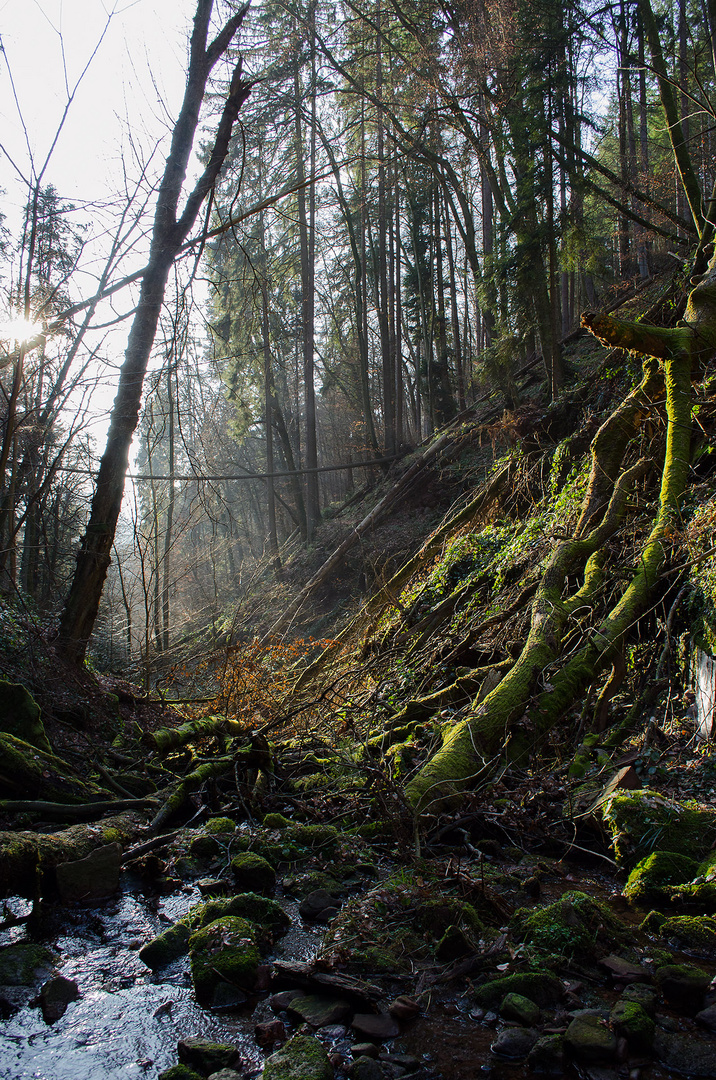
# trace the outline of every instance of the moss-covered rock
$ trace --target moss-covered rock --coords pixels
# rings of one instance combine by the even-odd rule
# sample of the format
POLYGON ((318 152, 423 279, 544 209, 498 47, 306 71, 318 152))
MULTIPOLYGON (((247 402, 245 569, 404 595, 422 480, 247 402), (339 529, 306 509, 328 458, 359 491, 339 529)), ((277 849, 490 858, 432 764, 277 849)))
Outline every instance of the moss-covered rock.
POLYGON ((650 1051, 654 1040, 655 1024, 652 1018, 638 1002, 626 1000, 622 998, 613 1007, 610 1014, 610 1024, 614 1032, 619 1036, 626 1038, 631 1051, 636 1054, 644 1054, 650 1051))
POLYGON ((513 932, 539 953, 562 960, 571 958, 584 959, 591 958, 598 952, 612 947, 623 937, 624 927, 603 903, 581 892, 569 892, 559 900, 536 911, 527 912, 521 908, 512 918, 513 932))
POLYGON ((232 834, 236 828, 236 824, 231 818, 224 816, 218 816, 208 820, 203 830, 210 835, 219 835, 232 834))
POLYGON ((668 1003, 674 1008, 687 1013, 692 1014, 699 1010, 702 1006, 705 993, 710 983, 710 975, 698 966, 687 964, 667 964, 659 967, 654 974, 654 981, 668 1003))
POLYGON ((219 918, 226 916, 238 916, 278 936, 286 932, 291 922, 290 917, 276 901, 252 892, 244 892, 228 898, 217 898, 192 906, 185 919, 191 929, 198 929, 219 918))
POLYGON ((326 1051, 322 1044, 315 1036, 296 1034, 278 1051, 266 1060, 262 1080, 333 1080, 333 1070, 326 1051))
POLYGON ((698 863, 687 856, 669 851, 656 851, 640 861, 630 874, 623 895, 632 903, 642 906, 669 901, 671 896, 670 886, 692 881, 699 871, 698 863))
POLYGON ((231 862, 231 867, 237 887, 243 892, 251 891, 262 894, 270 894, 274 890, 276 882, 276 872, 266 859, 254 852, 246 852, 234 857, 231 862))
POLYGON ((0 947, 0 986, 14 986, 33 985, 47 976, 57 959, 56 953, 47 947, 32 943, 16 943, 0 947))
POLYGON ((181 920, 167 928, 141 948, 138 954, 139 958, 153 971, 161 970, 183 954, 187 952, 191 931, 184 921, 181 920))
POLYGON ((223 1068, 238 1068, 241 1064, 241 1056, 237 1047, 232 1044, 193 1037, 182 1039, 178 1044, 178 1054, 181 1064, 195 1069, 205 1077, 223 1068))
POLYGON ((565 1045, 577 1061, 586 1064, 596 1064, 612 1062, 616 1056, 617 1044, 616 1037, 609 1027, 603 1023, 598 1015, 583 1014, 574 1018, 569 1025, 564 1036, 565 1045))
POLYGON ((476 989, 474 995, 475 1004, 484 1008, 492 1008, 498 1006, 508 994, 518 994, 530 1000, 541 1008, 547 1008, 558 1004, 564 996, 564 988, 560 979, 546 972, 521 972, 491 980, 476 989))
POLYGON ((205 832, 201 831, 189 840, 188 849, 191 855, 197 858, 212 858, 219 854, 222 849, 221 844, 216 837, 205 832))
POLYGON ((264 828, 275 830, 285 829, 291 825, 290 820, 280 813, 273 812, 265 815, 262 824, 264 828))
POLYGON ((539 1021, 540 1009, 538 1005, 526 996, 512 992, 505 996, 500 1006, 500 1015, 506 1020, 515 1022, 524 1027, 535 1027, 539 1021))
POLYGON ((175 1064, 159 1074, 158 1080, 204 1080, 204 1077, 194 1069, 185 1064, 175 1064))
POLYGON ((218 985, 224 982, 242 991, 249 992, 254 988, 260 959, 259 950, 255 943, 253 929, 246 920, 235 916, 227 916, 218 919, 192 934, 188 941, 192 978, 197 997, 201 1004, 212 1006, 218 985))
POLYGON ((698 860, 703 859, 716 840, 716 810, 707 809, 697 804, 682 803, 666 798, 655 791, 647 790, 619 791, 608 798, 602 806, 603 819, 610 830, 617 860, 622 866, 631 867, 654 851, 672 852, 698 860))
POLYGON ((53 754, 39 749, 35 746, 10 734, 0 734, 0 798, 44 799, 50 801, 75 803, 88 801, 99 792, 98 788, 79 779, 68 764, 53 754))
POLYGON ((708 916, 678 916, 665 919, 659 928, 659 935, 669 941, 673 941, 681 947, 710 952, 716 949, 716 921, 708 916))
POLYGON ((27 689, 21 684, 0 680, 0 730, 49 754, 52 750, 42 722, 40 709, 27 689))

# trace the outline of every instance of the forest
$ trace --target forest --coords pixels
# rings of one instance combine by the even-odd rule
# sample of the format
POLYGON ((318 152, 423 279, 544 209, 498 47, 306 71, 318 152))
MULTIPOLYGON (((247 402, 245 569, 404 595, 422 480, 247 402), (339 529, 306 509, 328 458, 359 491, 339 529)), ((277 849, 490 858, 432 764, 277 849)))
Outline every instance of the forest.
POLYGON ((93 205, 55 187, 52 166, 83 72, 44 159, 23 120, 8 49, 2 58, 26 137, 25 160, 0 141, 14 186, 0 220, 0 886, 0 1077, 318 1080, 466 1080, 477 1071, 629 1080, 716 1076, 716 469, 716 0, 447 0, 196 1, 188 31, 183 100, 163 107, 166 136, 150 148, 131 137, 114 193, 93 205))

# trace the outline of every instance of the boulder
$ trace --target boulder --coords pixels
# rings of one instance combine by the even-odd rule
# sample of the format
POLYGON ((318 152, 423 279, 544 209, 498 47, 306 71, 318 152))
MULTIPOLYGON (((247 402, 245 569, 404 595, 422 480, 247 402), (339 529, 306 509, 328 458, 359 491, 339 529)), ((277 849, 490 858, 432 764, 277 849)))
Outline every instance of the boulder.
POLYGON ((80 997, 77 982, 60 975, 46 981, 40 989, 39 1002, 45 1023, 52 1024, 63 1016, 69 1004, 80 997))
POLYGON ((316 1028, 321 1028, 344 1021, 351 1015, 352 1010, 350 1004, 345 1000, 312 995, 300 995, 293 998, 286 1007, 288 1013, 292 1018, 301 1020, 316 1028))
POLYGON ((234 857, 230 862, 237 888, 243 892, 249 891, 263 895, 268 895, 274 891, 276 882, 276 875, 275 871, 268 861, 260 855, 250 852, 245 852, 234 857))
POLYGON ((56 954, 46 946, 21 942, 0 947, 0 986, 26 986, 35 984, 41 978, 49 973, 56 960, 56 954))
POLYGON ((278 1051, 267 1059, 264 1067, 263 1080, 333 1080, 333 1070, 326 1051, 321 1042, 313 1035, 296 1034, 278 1051))
POLYGON ((640 861, 630 874, 623 894, 631 903, 642 906, 669 902, 671 894, 670 887, 691 881, 699 873, 699 866, 697 862, 685 855, 674 852, 656 851, 640 861))
POLYGON ((638 1002, 622 999, 613 1006, 610 1015, 610 1026, 617 1036, 625 1038, 630 1050, 637 1055, 648 1054, 651 1050, 654 1039, 655 1025, 653 1019, 638 1002))
POLYGON ((710 977, 704 970, 692 965, 663 965, 656 970, 654 980, 668 1004, 678 1011, 693 1015, 702 1008, 705 994, 710 984, 710 977))
POLYGON ((545 1034, 538 1038, 528 1055, 528 1065, 533 1072, 562 1074, 564 1062, 564 1046, 563 1035, 553 1033, 545 1034))
POLYGON ((218 987, 225 982, 241 991, 251 991, 255 985, 260 959, 259 951, 255 943, 252 927, 245 919, 230 916, 218 919, 193 934, 188 941, 192 978, 199 1003, 211 1007, 218 987))
POLYGON ((0 679, 0 730, 49 754, 52 750, 42 722, 40 709, 27 689, 21 684, 0 679))
POLYGON ((122 847, 118 842, 96 848, 82 859, 59 864, 55 869, 57 885, 61 899, 66 902, 92 902, 113 895, 118 889, 121 869, 122 847))
POLYGON ((177 1048, 180 1062, 196 1070, 204 1076, 223 1068, 231 1068, 238 1067, 241 1063, 241 1055, 237 1047, 232 1044, 221 1043, 201 1038, 187 1038, 180 1041, 177 1048))
POLYGON ((396 1037, 400 1031, 399 1026, 389 1013, 381 1013, 379 1014, 355 1014, 350 1026, 362 1036, 380 1041, 396 1037))
POLYGON ((660 1063, 682 1075, 690 1077, 702 1077, 708 1080, 716 1080, 716 1055, 712 1042, 702 1042, 692 1036, 657 1030, 654 1041, 654 1053, 660 1063))
POLYGON ((703 859, 716 841, 716 810, 679 802, 647 789, 640 791, 616 793, 605 801, 602 808, 603 820, 610 831, 617 860, 621 866, 632 867, 652 853, 657 845, 659 851, 676 853, 697 860, 703 859))
POLYGON ((335 897, 325 889, 316 889, 308 894, 299 904, 299 913, 302 919, 309 921, 326 921, 337 913, 341 905, 341 900, 335 897))
POLYGON ((505 1020, 513 1021, 523 1027, 533 1027, 538 1023, 540 1015, 540 1009, 535 1003, 525 996, 510 992, 503 1000, 500 1007, 500 1013, 505 1020))
POLYGON ((538 1040, 538 1033, 534 1029, 521 1027, 510 1027, 501 1031, 496 1040, 490 1047, 492 1053, 496 1056, 507 1060, 514 1061, 526 1059, 538 1040))
POLYGON ((612 1062, 615 1058, 617 1049, 617 1038, 601 1016, 583 1013, 571 1021, 564 1036, 565 1045, 576 1060, 583 1064, 596 1064, 612 1062))

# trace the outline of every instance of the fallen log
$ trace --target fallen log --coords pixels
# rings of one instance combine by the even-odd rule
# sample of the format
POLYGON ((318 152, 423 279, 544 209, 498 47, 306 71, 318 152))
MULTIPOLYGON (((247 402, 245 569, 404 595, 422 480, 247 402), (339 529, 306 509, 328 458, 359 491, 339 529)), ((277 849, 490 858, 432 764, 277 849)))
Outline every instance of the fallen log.
POLYGON ((186 745, 195 740, 225 734, 237 736, 247 734, 245 726, 237 721, 224 716, 216 716, 188 722, 176 728, 162 728, 146 734, 146 741, 160 753, 166 753, 173 749, 186 745))

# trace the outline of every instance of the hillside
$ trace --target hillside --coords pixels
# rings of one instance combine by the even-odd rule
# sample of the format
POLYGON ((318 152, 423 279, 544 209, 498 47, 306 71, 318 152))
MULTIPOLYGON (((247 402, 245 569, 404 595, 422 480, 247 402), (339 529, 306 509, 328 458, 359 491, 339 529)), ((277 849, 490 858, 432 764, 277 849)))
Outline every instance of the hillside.
MULTIPOLYGON (((699 352, 685 378, 677 374, 685 348, 663 350, 662 365, 582 334, 569 343, 570 389, 548 407, 536 369, 524 376, 520 408, 505 413, 498 398, 484 401, 417 449, 322 525, 313 546, 289 559, 278 582, 259 581, 230 642, 177 674, 177 688, 198 701, 173 706, 111 675, 64 668, 53 652, 51 632, 6 603, 2 669, 6 682, 0 773, 0 886, 8 899, 1 941, 3 1078, 77 1060, 77 1031, 90 1031, 88 1047, 111 1046, 105 1076, 141 1066, 145 1075, 188 1080, 226 1068, 267 1077, 456 1078, 523 1067, 571 1075, 716 1076, 715 766, 704 687, 713 668, 716 385, 713 353, 699 352), (108 1013, 120 999, 138 1050, 115 1047, 108 1013), (67 997, 53 1021, 50 992, 67 997)), ((587 315, 584 322, 603 340, 625 339, 636 349, 648 331, 652 357, 660 334, 693 333, 709 304, 714 270, 692 290, 686 318, 673 281, 658 280, 610 317, 587 315)))

